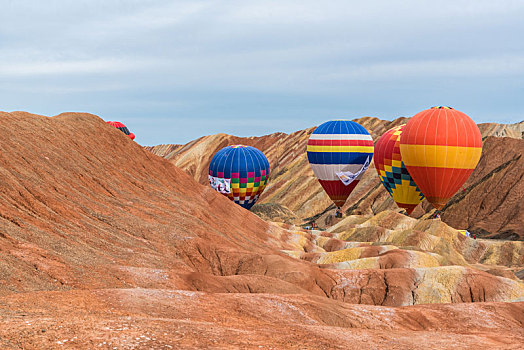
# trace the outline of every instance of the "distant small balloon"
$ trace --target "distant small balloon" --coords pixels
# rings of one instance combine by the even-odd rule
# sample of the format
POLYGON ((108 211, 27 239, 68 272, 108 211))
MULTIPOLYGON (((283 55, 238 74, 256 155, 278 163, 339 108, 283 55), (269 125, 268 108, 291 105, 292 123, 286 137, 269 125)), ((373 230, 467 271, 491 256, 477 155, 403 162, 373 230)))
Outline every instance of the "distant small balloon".
POLYGON ((132 132, 131 134, 128 129, 123 123, 115 121, 107 121, 107 123, 118 129, 124 133, 124 134, 129 136, 131 140, 134 140, 135 136, 132 132))
POLYGON ((270 173, 270 165, 265 155, 259 150, 251 146, 239 145, 232 145, 224 148, 218 151, 212 158, 209 168, 209 182, 212 188, 218 192, 226 196, 231 200, 248 210, 254 205, 264 190, 268 182, 270 173))

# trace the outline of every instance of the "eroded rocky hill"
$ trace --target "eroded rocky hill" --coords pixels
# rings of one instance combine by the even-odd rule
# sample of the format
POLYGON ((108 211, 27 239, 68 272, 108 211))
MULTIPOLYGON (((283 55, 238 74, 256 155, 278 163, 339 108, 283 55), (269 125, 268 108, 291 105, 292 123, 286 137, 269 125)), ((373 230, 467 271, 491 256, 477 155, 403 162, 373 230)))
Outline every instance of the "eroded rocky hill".
POLYGON ((94 115, 69 113, 50 118, 21 112, 0 113, 0 196, 0 349, 107 348, 211 348, 222 347, 267 348, 364 348, 371 344, 394 349, 419 348, 422 342, 439 347, 500 347, 523 343, 524 285, 516 276, 522 268, 522 242, 497 242, 468 239, 441 221, 409 218, 392 211, 383 211, 378 215, 357 215, 347 217, 326 231, 308 231, 292 225, 269 223, 198 182, 168 161, 150 153, 94 115))
MULTIPOLYGON (((242 143, 259 148, 266 154, 273 169, 271 180, 257 205, 251 210, 265 219, 282 221, 296 224, 314 220, 323 228, 332 225, 334 207, 315 178, 308 164, 305 152, 308 138, 314 128, 310 128, 290 134, 279 133, 260 137, 241 138, 220 134, 202 137, 183 146, 177 145, 163 145, 147 148, 152 152, 164 157, 189 173, 202 184, 207 184, 207 170, 212 156, 221 148, 231 144, 242 143)), ((477 168, 464 187, 464 191, 456 194, 445 209, 443 220, 455 228, 466 229, 480 236, 495 238, 524 239, 524 210, 521 203, 524 196, 524 182, 520 181, 524 173, 523 159, 521 157, 524 152, 524 141, 523 136, 524 122, 515 124, 505 124, 487 123, 479 125, 484 141, 484 147, 481 160, 477 168), (501 191, 493 193, 498 186, 503 186, 501 191)), ((347 214, 371 214, 386 210, 396 210, 397 207, 380 183, 372 164, 371 168, 351 195, 343 208, 347 214)), ((399 118, 393 121, 388 121, 367 117, 354 120, 368 129, 375 140, 390 128, 407 122, 409 118, 399 118)), ((411 216, 420 217, 433 208, 425 201, 411 216)))

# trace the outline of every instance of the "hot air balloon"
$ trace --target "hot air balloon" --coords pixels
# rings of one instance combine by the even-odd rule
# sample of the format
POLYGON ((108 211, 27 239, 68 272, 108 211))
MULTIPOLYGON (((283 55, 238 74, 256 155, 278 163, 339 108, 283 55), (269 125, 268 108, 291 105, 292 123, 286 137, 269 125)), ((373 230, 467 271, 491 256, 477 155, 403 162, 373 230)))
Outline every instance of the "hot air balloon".
POLYGON ((270 166, 268 160, 262 152, 254 147, 242 145, 234 145, 223 148, 214 155, 209 166, 209 182, 212 188, 225 195, 230 199, 244 208, 249 210, 255 203, 264 190, 269 178, 270 172, 270 166))
POLYGON ((465 182, 474 170, 480 158, 482 149, 482 139, 479 129, 472 119, 465 114, 452 108, 439 106, 421 112, 412 117, 403 130, 400 139, 400 148, 402 159, 409 173, 426 198, 436 209, 440 210, 465 182))
POLYGON ((131 140, 134 140, 135 136, 132 132, 131 134, 128 129, 123 123, 115 121, 107 121, 107 123, 118 129, 124 133, 124 134, 129 136, 131 140))
POLYGON ((419 203, 423 200, 424 196, 414 182, 402 160, 400 150, 400 136, 406 124, 395 127, 389 130, 379 138, 375 145, 374 160, 376 170, 382 183, 399 207, 405 209, 409 215, 419 203))
POLYGON ((354 122, 346 120, 336 120, 323 123, 311 134, 307 146, 307 157, 314 173, 325 191, 338 208, 342 207, 348 197, 358 183, 362 175, 368 168, 373 156, 373 141, 368 131, 360 125, 354 122))

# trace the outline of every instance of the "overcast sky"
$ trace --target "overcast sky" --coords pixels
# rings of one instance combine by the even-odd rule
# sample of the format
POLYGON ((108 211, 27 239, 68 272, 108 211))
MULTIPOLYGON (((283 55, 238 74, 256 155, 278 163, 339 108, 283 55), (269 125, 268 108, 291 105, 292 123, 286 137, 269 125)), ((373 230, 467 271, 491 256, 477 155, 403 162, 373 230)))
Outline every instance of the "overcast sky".
POLYGON ((449 105, 466 113, 478 122, 516 122, 524 120, 524 0, 503 0, 403 1, 381 0, 361 1, 286 1, 179 1, 125 0, 52 1, 0 0, 0 111, 22 110, 50 116, 69 111, 91 112, 105 119, 124 122, 135 135, 139 144, 183 143, 200 136, 222 132, 244 136, 260 135, 279 131, 290 132, 319 124, 332 118, 370 116, 387 119, 414 114, 433 105, 449 105))

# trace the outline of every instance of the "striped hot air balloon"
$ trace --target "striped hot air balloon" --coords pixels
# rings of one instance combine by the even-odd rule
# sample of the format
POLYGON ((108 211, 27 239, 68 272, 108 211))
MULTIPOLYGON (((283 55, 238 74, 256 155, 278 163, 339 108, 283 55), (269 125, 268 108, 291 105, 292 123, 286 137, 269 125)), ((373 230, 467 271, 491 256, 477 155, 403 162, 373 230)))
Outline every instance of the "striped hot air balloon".
POLYGON ((400 136, 406 124, 396 127, 389 130, 379 138, 375 145, 374 160, 376 170, 382 183, 399 207, 404 208, 409 215, 418 204, 422 201, 424 197, 412 178, 402 160, 400 149, 400 136))
POLYGON ((353 190, 366 170, 373 157, 373 141, 368 131, 356 122, 345 120, 336 120, 323 123, 311 134, 307 146, 307 157, 314 173, 327 194, 339 209, 343 206, 347 198, 353 190))
POLYGON ((409 121, 402 132, 400 140, 400 149, 403 161, 415 182, 429 202, 437 209, 442 209, 451 197, 456 193, 469 177, 475 168, 480 158, 482 149, 482 139, 479 129, 472 119, 465 114, 452 108, 439 106, 420 112, 409 121))
POLYGON ((269 179, 270 171, 270 166, 268 160, 262 152, 254 147, 241 145, 234 145, 223 148, 214 155, 209 166, 209 182, 212 188, 225 195, 230 199, 241 206, 249 210, 255 203, 264 190, 269 179))

